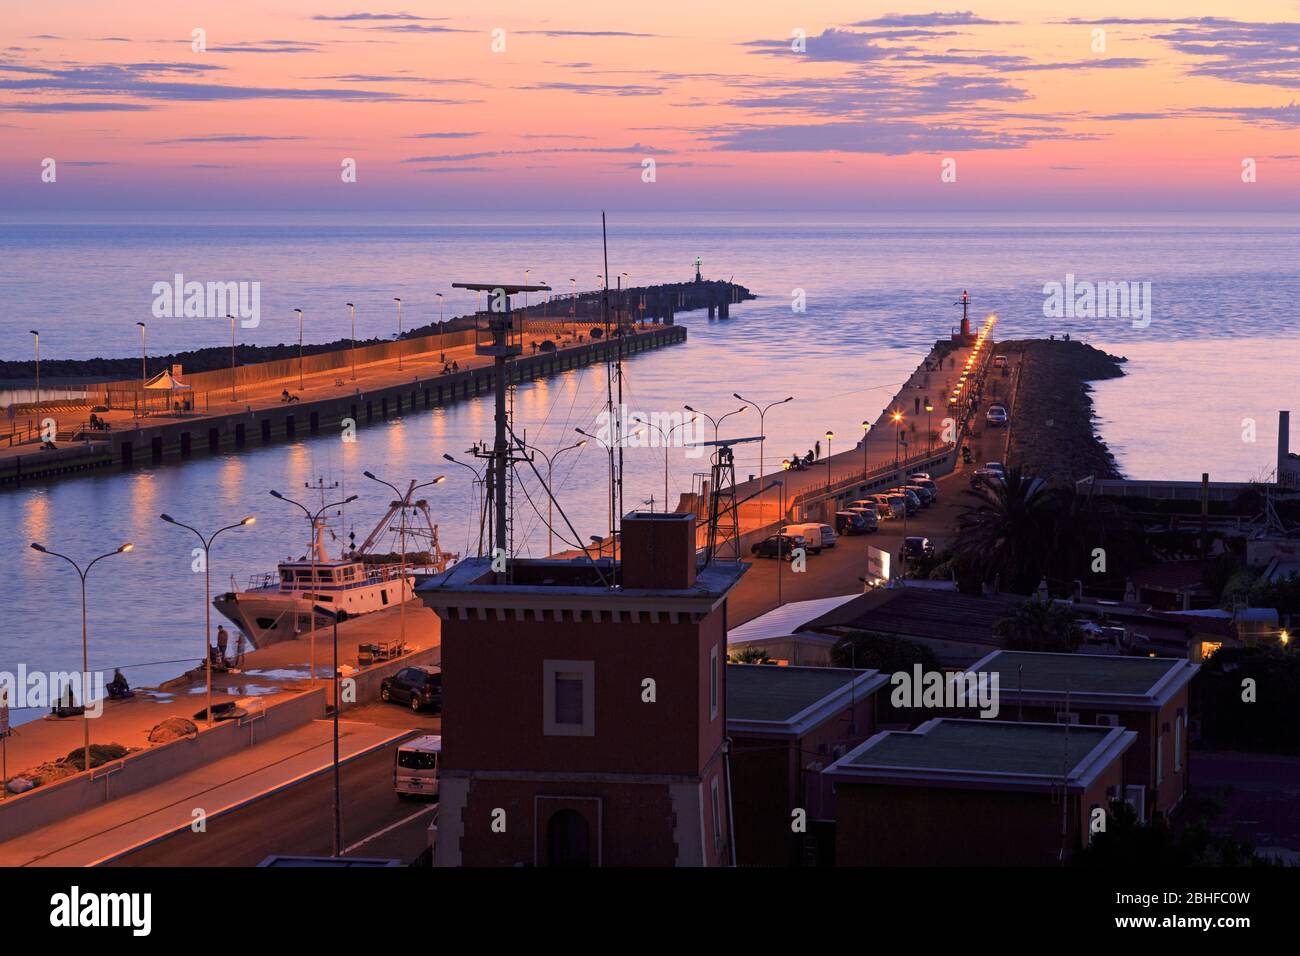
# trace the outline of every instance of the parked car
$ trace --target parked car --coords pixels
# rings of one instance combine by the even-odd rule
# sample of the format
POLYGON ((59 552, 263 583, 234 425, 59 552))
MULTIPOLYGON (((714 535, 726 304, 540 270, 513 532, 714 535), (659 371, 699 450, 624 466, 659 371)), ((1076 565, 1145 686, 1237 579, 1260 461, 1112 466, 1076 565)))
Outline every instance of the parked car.
POLYGON ((394 789, 400 799, 415 796, 438 796, 438 774, 440 762, 442 737, 438 735, 424 735, 407 741, 399 745, 394 757, 394 789))
POLYGON ((902 496, 905 501, 906 515, 911 516, 921 509, 922 505, 920 497, 916 493, 900 487, 889 490, 888 494, 902 496))
POLYGON ((970 480, 972 487, 978 487, 982 484, 992 486, 1005 480, 1005 472, 1003 466, 997 462, 990 462, 972 472, 970 480))
POLYGON ((994 368, 1006 368, 1008 365, 1008 360, 1006 354, 999 354, 994 356, 993 361, 994 368))
POLYGON ((932 500, 937 500, 939 493, 938 484, 927 476, 914 475, 909 482, 909 486, 917 485, 930 491, 932 500))
POLYGON ((385 702, 405 703, 414 711, 430 708, 440 711, 442 700, 442 676, 439 668, 430 666, 414 666, 404 668, 381 682, 380 697, 385 702))
POLYGON ((919 536, 908 536, 902 543, 901 553, 904 560, 910 563, 915 563, 925 558, 931 558, 934 554, 934 547, 928 538, 919 536))
MULTIPOLYGON (((857 510, 849 510, 837 511, 835 515, 836 530, 840 535, 856 535, 865 534, 874 529, 869 525, 866 513, 862 509, 857 510)), ((874 518, 874 511, 870 515, 874 518)))
POLYGON ((865 532, 874 532, 879 530, 880 519, 879 512, 876 508, 851 507, 845 510, 850 513, 860 517, 864 525, 865 532))
POLYGON ((802 536, 805 541, 804 545, 811 554, 819 554, 823 548, 834 546, 834 531, 827 526, 819 523, 803 523, 784 526, 779 529, 779 533, 788 536, 802 536), (827 531, 831 532, 829 542, 826 535, 827 531))
POLYGON ((792 560, 793 551, 806 547, 806 539, 801 535, 790 535, 774 534, 751 546, 751 554, 757 557, 766 557, 775 558, 779 555, 783 560, 792 560))
POLYGON ((910 491, 917 495, 920 500, 923 507, 929 507, 935 499, 935 493, 930 489, 917 483, 909 483, 901 487, 906 490, 910 491))
POLYGON ((879 495, 878 500, 881 504, 883 509, 882 514, 893 519, 902 519, 907 513, 907 499, 901 495, 892 492, 885 494, 879 495))
POLYGON ((1003 405, 997 404, 990 405, 986 413, 986 421, 991 426, 1004 426, 1008 423, 1009 417, 1007 410, 1003 405))

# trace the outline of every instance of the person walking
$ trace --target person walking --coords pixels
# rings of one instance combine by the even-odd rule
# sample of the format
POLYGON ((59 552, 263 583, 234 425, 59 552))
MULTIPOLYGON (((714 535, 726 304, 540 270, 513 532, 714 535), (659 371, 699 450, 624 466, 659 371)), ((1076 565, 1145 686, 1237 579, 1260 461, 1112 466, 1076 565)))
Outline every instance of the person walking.
POLYGON ((814 449, 814 460, 820 459, 820 442, 819 440, 815 442, 814 449))
POLYGON ((218 659, 222 667, 226 664, 229 635, 224 626, 219 624, 217 635, 218 659))

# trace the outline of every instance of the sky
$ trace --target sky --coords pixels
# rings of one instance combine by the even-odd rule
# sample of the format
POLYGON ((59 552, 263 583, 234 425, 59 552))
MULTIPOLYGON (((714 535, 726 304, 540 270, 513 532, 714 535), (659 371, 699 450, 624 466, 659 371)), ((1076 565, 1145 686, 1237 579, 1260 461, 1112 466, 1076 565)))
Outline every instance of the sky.
POLYGON ((906 3, 655 0, 647 3, 280 0, 106 4, 97 0, 0 1, 0 213, 145 210, 558 210, 604 206, 651 210, 1123 210, 1288 212, 1300 205, 1300 0, 1019 2, 906 3))

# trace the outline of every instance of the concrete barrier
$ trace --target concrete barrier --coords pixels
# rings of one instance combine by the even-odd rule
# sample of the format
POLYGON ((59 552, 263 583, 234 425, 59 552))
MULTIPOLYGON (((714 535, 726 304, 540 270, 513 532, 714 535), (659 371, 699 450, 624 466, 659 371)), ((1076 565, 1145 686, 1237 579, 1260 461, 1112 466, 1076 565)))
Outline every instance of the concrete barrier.
POLYGON ((326 688, 322 686, 261 708, 242 719, 220 722, 210 729, 202 728, 197 736, 175 740, 127 755, 121 759, 0 801, 0 842, 89 810, 229 756, 325 716, 326 688))
POLYGON ((351 675, 356 683, 355 703, 342 703, 341 714, 353 707, 378 700, 381 682, 407 666, 435 666, 440 664, 440 645, 419 650, 379 665, 375 665, 351 675))

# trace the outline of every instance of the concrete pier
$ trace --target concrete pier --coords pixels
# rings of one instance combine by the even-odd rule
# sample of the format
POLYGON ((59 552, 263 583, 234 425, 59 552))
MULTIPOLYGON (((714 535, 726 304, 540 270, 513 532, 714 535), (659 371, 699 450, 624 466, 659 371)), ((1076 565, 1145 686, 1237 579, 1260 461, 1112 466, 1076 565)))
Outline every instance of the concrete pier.
MULTIPOLYGON (((373 359, 368 349, 359 349, 355 381, 349 363, 305 374, 301 390, 295 360, 239 367, 232 401, 228 370, 181 377, 195 387, 168 397, 191 402, 191 411, 162 411, 136 419, 128 401, 118 396, 113 405, 127 404, 101 415, 112 427, 107 431, 84 431, 89 409, 49 411, 37 417, 55 419, 56 449, 42 450, 39 442, 0 447, 0 487, 15 487, 24 480, 49 479, 93 469, 138 467, 182 460, 200 453, 218 453, 340 430, 347 421, 357 428, 416 411, 427 410, 493 390, 494 370, 473 354, 472 333, 461 333, 459 343, 445 350, 446 362, 457 361, 460 371, 444 376, 441 350, 402 355, 400 371, 396 358, 373 359), (296 401, 282 401, 285 389, 296 401)), ((512 384, 599 362, 621 349, 624 356, 685 341, 686 327, 671 325, 640 325, 609 341, 589 340, 590 324, 565 342, 554 326, 529 325, 525 348, 534 348, 547 339, 563 343, 554 351, 533 350, 508 365, 512 384)))

